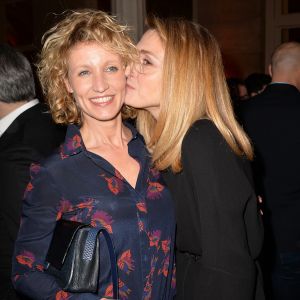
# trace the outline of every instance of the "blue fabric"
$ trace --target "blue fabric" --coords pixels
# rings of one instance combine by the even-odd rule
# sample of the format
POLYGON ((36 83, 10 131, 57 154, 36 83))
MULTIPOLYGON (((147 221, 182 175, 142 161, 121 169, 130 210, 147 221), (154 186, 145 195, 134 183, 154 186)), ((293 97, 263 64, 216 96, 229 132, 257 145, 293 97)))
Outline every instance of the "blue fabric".
POLYGON ((104 238, 100 237, 100 268, 98 294, 73 294, 62 291, 57 284, 54 277, 42 271, 46 266, 45 259, 51 240, 56 220, 62 218, 90 224, 95 227, 105 227, 111 236, 114 244, 117 259, 119 282, 119 299, 172 299, 175 292, 174 243, 175 225, 173 204, 169 191, 166 187, 159 172, 151 167, 151 160, 144 144, 143 139, 130 124, 126 124, 131 130, 134 136, 128 145, 129 154, 139 162, 140 170, 136 186, 132 188, 117 170, 104 159, 97 155, 86 150, 78 127, 74 125, 69 126, 65 141, 58 152, 49 158, 42 165, 32 165, 31 170, 31 180, 25 192, 21 225, 15 248, 15 254, 13 264, 13 281, 16 289, 33 299, 99 299, 103 297, 110 298, 112 294, 111 269, 109 255, 104 238))

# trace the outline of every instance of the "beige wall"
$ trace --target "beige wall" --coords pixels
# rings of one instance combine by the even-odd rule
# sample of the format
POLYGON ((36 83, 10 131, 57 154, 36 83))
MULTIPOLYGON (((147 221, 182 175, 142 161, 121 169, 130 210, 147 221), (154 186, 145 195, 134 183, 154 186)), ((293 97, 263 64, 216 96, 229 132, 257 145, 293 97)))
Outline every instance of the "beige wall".
POLYGON ((198 1, 198 19, 199 23, 208 28, 215 36, 219 42, 224 56, 224 62, 227 76, 238 76, 244 78, 249 74, 255 72, 264 72, 264 66, 264 1, 260 0, 253 0, 249 1, 245 0, 207 0, 205 1, 198 1))

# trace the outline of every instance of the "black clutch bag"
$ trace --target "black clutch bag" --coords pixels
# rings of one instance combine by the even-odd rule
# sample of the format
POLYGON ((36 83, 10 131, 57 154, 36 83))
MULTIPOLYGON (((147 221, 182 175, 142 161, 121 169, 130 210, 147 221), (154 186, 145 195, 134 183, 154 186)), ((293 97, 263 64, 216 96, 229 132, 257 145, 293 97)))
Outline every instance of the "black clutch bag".
POLYGON ((100 268, 100 248, 98 235, 102 233, 105 238, 109 252, 111 264, 111 270, 113 286, 113 298, 118 300, 118 282, 116 258, 112 241, 110 236, 105 228, 95 228, 85 224, 67 220, 61 219, 57 221, 50 246, 47 254, 46 261, 48 264, 46 272, 56 277, 59 284, 65 291, 76 293, 96 293, 98 288, 98 280, 100 268))

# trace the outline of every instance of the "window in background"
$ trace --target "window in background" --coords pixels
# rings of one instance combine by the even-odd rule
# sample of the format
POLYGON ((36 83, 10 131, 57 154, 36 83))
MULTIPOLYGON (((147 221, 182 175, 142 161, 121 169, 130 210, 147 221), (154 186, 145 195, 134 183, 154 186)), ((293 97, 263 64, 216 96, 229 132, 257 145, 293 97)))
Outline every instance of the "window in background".
POLYGON ((300 27, 298 28, 286 28, 282 29, 282 42, 284 42, 295 41, 300 42, 300 27))
MULTIPOLYGON (((284 42, 295 41, 300 42, 300 26, 289 26, 284 26, 281 31, 281 41, 284 42)), ((292 17, 296 15, 294 14, 299 14, 300 12, 300 0, 282 0, 282 10, 281 12, 284 17, 289 18, 290 15, 292 17)), ((300 16, 299 18, 299 25, 300 25, 300 16)))
POLYGON ((298 0, 282 0, 282 12, 283 14, 300 13, 300 1, 298 0))
POLYGON ((276 47, 283 42, 296 41, 300 42, 300 0, 265 0, 266 2, 265 10, 266 16, 265 21, 266 19, 265 57, 265 69, 267 70, 271 55, 276 47))

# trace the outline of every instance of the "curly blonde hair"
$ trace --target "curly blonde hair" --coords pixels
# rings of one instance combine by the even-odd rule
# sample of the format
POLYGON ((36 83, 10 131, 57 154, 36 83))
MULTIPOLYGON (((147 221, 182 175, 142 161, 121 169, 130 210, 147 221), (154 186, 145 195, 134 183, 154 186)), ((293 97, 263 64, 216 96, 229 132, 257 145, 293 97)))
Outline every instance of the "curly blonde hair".
MULTIPOLYGON (((62 14, 63 19, 45 33, 42 39, 43 46, 37 66, 38 74, 44 95, 49 105, 54 121, 59 124, 81 124, 81 113, 72 96, 67 90, 64 81, 67 75, 68 70, 67 65, 68 51, 76 44, 80 42, 97 42, 114 53, 120 55, 125 67, 126 66, 137 60, 137 51, 128 33, 128 27, 119 24, 114 17, 102 11, 89 9, 84 9, 73 11, 67 11, 62 14)), ((125 108, 122 112, 123 117, 130 117, 134 112, 125 108)))

